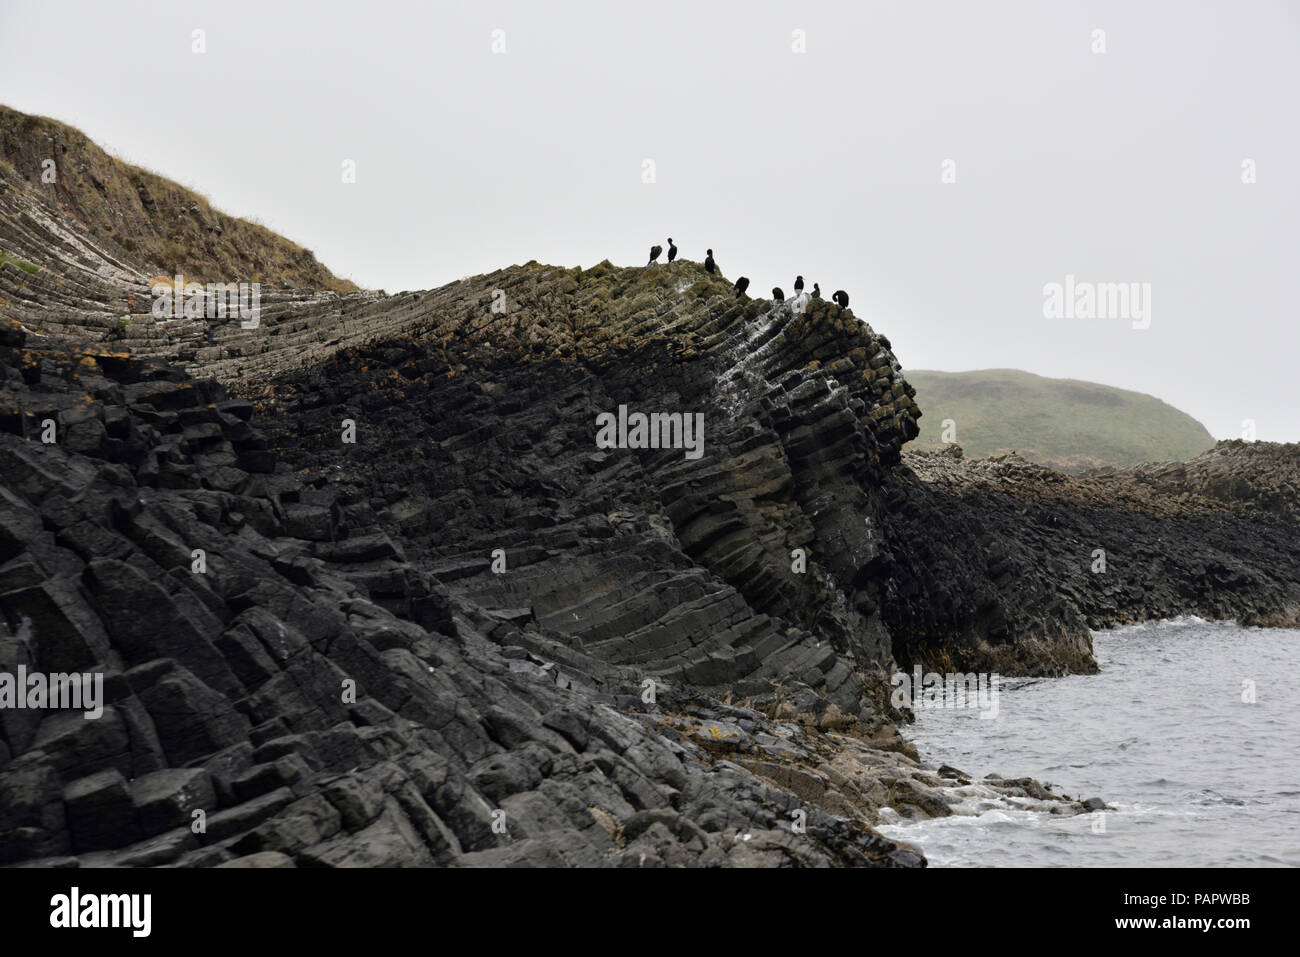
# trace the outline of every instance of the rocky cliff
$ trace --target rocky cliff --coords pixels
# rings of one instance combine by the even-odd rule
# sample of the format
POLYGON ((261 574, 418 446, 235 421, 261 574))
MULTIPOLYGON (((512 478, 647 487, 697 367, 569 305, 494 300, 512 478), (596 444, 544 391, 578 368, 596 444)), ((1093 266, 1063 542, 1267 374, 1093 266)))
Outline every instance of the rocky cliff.
POLYGON ((963 461, 958 450, 916 457, 904 451, 921 414, 888 339, 834 303, 745 300, 697 264, 577 270, 528 263, 433 290, 392 295, 264 289, 261 321, 153 318, 145 270, 26 185, 0 190, 0 241, 28 266, 0 263, 0 669, 104 674, 105 714, 89 721, 76 711, 0 710, 0 862, 220 865, 492 864, 917 865, 922 857, 872 830, 886 806, 906 815, 947 815, 954 787, 1069 814, 1091 808, 1026 780, 971 783, 959 770, 926 768, 896 729, 909 717, 890 704, 888 676, 896 666, 1033 675, 1094 671, 1088 627, 1178 613, 1295 624, 1300 601, 1294 446, 1219 449, 1185 466, 1072 478, 1012 459, 963 461), (655 448, 598 441, 604 415, 703 416, 698 450, 670 427, 655 448), (1254 469, 1245 484, 1225 480, 1244 461, 1254 469))
POLYGON ((1079 622, 1092 629, 1185 615, 1236 620, 1247 625, 1300 626, 1300 529, 1294 518, 1300 445, 1224 442, 1190 462, 1071 477, 1013 456, 966 461, 957 447, 942 453, 906 453, 897 478, 900 505, 888 511, 901 565, 890 571, 895 580, 929 583, 928 600, 885 610, 897 658, 935 661, 936 639, 947 623, 958 637, 957 662, 1017 673, 1005 656, 1012 655, 1029 670, 1049 670, 1059 647, 1035 647, 1031 634, 1080 633, 1079 622), (1241 476, 1235 499, 1222 483, 1225 472, 1241 476), (968 613, 973 600, 985 604, 991 617, 968 613), (1025 636, 1005 646, 997 635, 1025 636), (926 531, 938 524, 948 532, 941 537, 926 531))
POLYGON ((806 629, 758 611, 740 591, 688 558, 669 527, 623 509, 565 522, 536 517, 513 523, 542 545, 502 539, 510 569, 490 588, 475 558, 446 559, 447 501, 402 532, 335 467, 292 470, 258 427, 255 406, 212 382, 124 353, 31 339, 12 321, 0 326, 0 530, 0 671, 102 675, 102 714, 8 707, 0 711, 0 862, 46 866, 831 865, 916 866, 923 858, 872 830, 884 806, 915 816, 951 814, 944 793, 964 787, 1065 815, 1092 809, 1026 780, 973 783, 953 768, 926 769, 866 692, 875 670, 827 646, 848 636, 814 621, 806 629))

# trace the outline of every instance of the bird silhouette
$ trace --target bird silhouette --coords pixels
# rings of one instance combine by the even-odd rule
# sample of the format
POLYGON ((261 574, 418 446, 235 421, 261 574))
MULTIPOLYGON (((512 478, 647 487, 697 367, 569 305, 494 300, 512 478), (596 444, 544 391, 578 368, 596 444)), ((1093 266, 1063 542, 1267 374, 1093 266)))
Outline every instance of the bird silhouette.
POLYGON ((794 284, 794 288, 796 295, 802 292, 804 288, 804 281, 802 275, 796 277, 796 280, 794 284))
POLYGON ((667 262, 672 263, 675 259, 679 249, 674 245, 671 236, 668 239, 668 247, 667 262))
POLYGON ((785 296, 783 290, 778 287, 774 287, 772 291, 772 297, 775 302, 784 302, 785 296))
POLYGON ((833 294, 832 299, 842 308, 847 309, 849 302, 848 294, 842 290, 838 290, 833 294))
POLYGON ((650 250, 650 253, 648 265, 655 262, 663 251, 661 246, 657 245, 653 245, 650 250))
POLYGON ((819 284, 815 282, 813 286, 813 290, 811 294, 811 298, 816 299, 820 299, 821 295, 820 291, 819 284))
POLYGON ((741 298, 745 293, 749 285, 750 281, 747 277, 742 276, 735 282, 734 287, 736 291, 737 298, 741 298))
POLYGON ((713 253, 711 248, 706 251, 707 254, 704 263, 704 267, 707 273, 712 274, 716 271, 716 264, 713 258, 713 253))

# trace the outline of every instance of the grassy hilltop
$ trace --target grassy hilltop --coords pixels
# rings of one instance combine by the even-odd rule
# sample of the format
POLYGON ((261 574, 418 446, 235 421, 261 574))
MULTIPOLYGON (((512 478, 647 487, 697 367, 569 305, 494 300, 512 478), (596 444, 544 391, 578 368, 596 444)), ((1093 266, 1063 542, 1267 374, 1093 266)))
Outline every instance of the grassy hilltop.
POLYGON ((981 457, 1013 451, 1032 461, 1069 472, 1104 466, 1126 466, 1147 462, 1189 460, 1214 445, 1214 439, 1202 424, 1187 414, 1150 395, 1084 381, 1047 378, 1019 370, 993 369, 958 373, 909 369, 907 379, 917 390, 916 401, 925 414, 914 447, 925 449, 941 447, 945 419, 955 422, 956 441, 968 456, 981 457))
POLYGON ((136 259, 172 275, 179 272, 198 281, 256 281, 275 285, 342 292, 358 289, 351 281, 336 277, 307 250, 259 224, 225 214, 213 208, 206 197, 161 176, 113 157, 75 128, 49 118, 25 114, 0 104, 0 181, 19 182, 38 191, 77 221, 97 240, 110 241, 136 259), (44 182, 42 174, 54 160, 55 182, 44 182))

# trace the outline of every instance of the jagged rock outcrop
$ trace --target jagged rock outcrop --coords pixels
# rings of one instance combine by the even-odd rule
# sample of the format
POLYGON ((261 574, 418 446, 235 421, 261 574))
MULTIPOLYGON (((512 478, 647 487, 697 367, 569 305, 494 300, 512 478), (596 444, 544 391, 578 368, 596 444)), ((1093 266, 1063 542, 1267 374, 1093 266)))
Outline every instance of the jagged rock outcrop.
MULTIPOLYGON (((547 864, 652 865, 919 865, 921 856, 872 830, 886 805, 905 815, 944 815, 955 772, 926 769, 899 734, 888 678, 895 666, 1037 675, 1094 671, 1088 627, 1187 612, 1267 624, 1295 624, 1300 574, 1295 447, 1223 446, 1193 463, 1071 478, 1012 459, 963 462, 958 449, 924 457, 904 453, 921 413, 887 338, 829 300, 737 300, 728 280, 688 261, 644 268, 517 266, 419 293, 262 291, 260 321, 151 316, 149 264, 0 169, 0 448, 0 669, 103 673, 104 714, 0 710, 0 862, 283 866, 547 864), (637 448, 598 442, 600 416, 622 411, 703 417, 702 445, 637 448)), ((1026 781, 992 781, 989 794, 1041 801, 1047 814, 1091 810, 1026 781)))
MULTIPOLYGON (((1300 529, 1296 523, 1300 446, 1268 443, 1223 442, 1189 462, 1092 472, 1070 477, 1013 456, 974 460, 933 452, 905 455, 905 466, 891 478, 902 489, 901 506, 889 511, 893 542, 918 543, 921 529, 940 520, 954 533, 941 546, 901 547, 910 557, 909 567, 892 575, 900 580, 926 574, 956 585, 945 590, 992 596, 998 609, 1018 611, 1044 606, 1026 593, 1053 591, 1059 605, 1043 623, 1008 620, 1009 631, 1044 629, 1081 619, 1090 629, 1188 615, 1278 627, 1300 626, 1300 529)), ((897 658, 936 661, 933 620, 917 625, 918 619, 941 614, 932 600, 920 607, 890 606, 887 612, 897 658), (923 636, 918 653, 905 654, 900 640, 914 628, 923 636)), ((953 660, 971 668, 982 662, 999 667, 1003 655, 974 639, 953 660)))
POLYGON ((1095 470, 1084 475, 1104 488, 1133 486, 1136 492, 1144 488, 1150 491, 1149 498, 1204 498, 1228 504, 1237 513, 1254 518, 1261 513, 1272 513, 1300 523, 1300 458, 1295 453, 1295 445, 1238 440, 1223 441, 1190 462, 1153 463, 1126 469, 1095 470))
POLYGON ((527 267, 438 291, 406 333, 342 352, 313 368, 236 386, 258 405, 282 455, 371 507, 374 520, 406 543, 409 555, 461 596, 536 621, 536 633, 571 650, 649 677, 751 695, 763 695, 776 675, 799 675, 847 714, 859 711, 865 670, 881 678, 889 661, 888 639, 875 612, 874 584, 859 579, 879 553, 870 489, 915 429, 915 411, 887 343, 834 304, 818 302, 801 314, 767 302, 737 303, 725 282, 686 262, 671 271, 527 267), (689 460, 681 449, 603 450, 595 444, 597 415, 619 409, 704 414, 702 457, 689 460), (352 419, 360 436, 354 448, 340 442, 343 419, 352 419), (489 311, 494 287, 513 305, 500 315, 489 311), (488 559, 502 548, 510 574, 494 574, 488 559), (806 556, 807 572, 795 571, 797 548, 806 556), (516 355, 532 350, 539 361, 519 363, 516 355))
MULTIPOLYGON (((216 385, 124 354, 32 344, 13 323, 0 327, 0 526, 0 667, 103 674, 103 715, 90 720, 75 710, 0 710, 0 863, 205 866, 223 864, 323 866, 529 863, 602 865, 920 864, 919 855, 780 786, 798 765, 785 753, 752 770, 729 758, 760 752, 718 725, 722 715, 761 740, 797 743, 818 730, 795 721, 687 698, 666 686, 655 703, 625 708, 638 691, 515 645, 515 621, 458 597, 403 557, 399 543, 352 520, 360 513, 327 484, 301 480, 264 454, 268 442, 250 424, 253 408, 216 385), (796 807, 808 816, 805 833, 786 826, 796 807)), ((889 727, 823 711, 824 724, 882 763, 882 781, 929 780, 889 727)), ((917 809, 941 799, 909 784, 917 809)))
POLYGON ((889 571, 890 580, 912 584, 884 608, 897 659, 1013 673, 1049 669, 1055 649, 1004 640, 1018 633, 1080 633, 1079 622, 1093 628, 1188 615, 1266 626, 1300 627, 1300 527, 1296 522, 1300 445, 1224 442, 1192 461, 1068 476, 1013 456, 968 461, 956 453, 908 453, 889 481, 894 493, 885 516, 898 565, 889 571), (949 532, 941 540, 925 533, 938 523, 949 532), (935 641, 947 628, 951 642, 935 641))

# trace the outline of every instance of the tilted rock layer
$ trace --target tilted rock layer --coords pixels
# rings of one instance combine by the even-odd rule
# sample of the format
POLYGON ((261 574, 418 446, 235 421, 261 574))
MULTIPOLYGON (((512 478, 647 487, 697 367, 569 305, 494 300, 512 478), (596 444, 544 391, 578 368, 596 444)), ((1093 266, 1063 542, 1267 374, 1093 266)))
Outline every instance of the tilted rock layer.
MULTIPOLYGON (((2 248, 29 266, 0 263, 0 671, 103 673, 105 713, 0 709, 0 862, 301 866, 458 864, 917 865, 922 857, 872 830, 884 806, 915 817, 950 814, 946 790, 965 775, 925 768, 898 732, 888 675, 896 666, 1033 675, 1094 671, 1088 627, 1185 612, 1271 624, 1295 623, 1300 585, 1294 446, 1221 447, 1185 466, 1070 478, 1020 462, 903 453, 921 415, 888 340, 835 303, 736 299, 729 282, 695 264, 578 270, 531 264, 399 296, 265 289, 260 321, 152 318, 146 265, 92 235, 74 218, 20 184, 0 191, 2 248), (701 449, 601 447, 598 422, 620 411, 704 417, 701 449)), ((991 792, 1065 814, 1090 809, 1026 781, 991 782, 991 792)))
POLYGON ((883 766, 869 783, 802 771, 801 786, 868 809, 882 781, 904 781, 918 808, 933 804, 924 773, 889 726, 867 724, 829 708, 777 716, 688 697, 667 683, 652 704, 599 668, 591 672, 529 652, 538 641, 510 617, 461 599, 405 556, 402 544, 380 530, 326 483, 305 483, 284 469, 250 421, 254 409, 215 384, 120 354, 43 347, 9 324, 0 332, 0 379, 5 429, 0 435, 0 632, 0 669, 103 674, 103 712, 0 710, 0 861, 50 864, 339 866, 526 863, 585 865, 870 864, 916 866, 920 855, 876 834, 863 822, 801 800, 777 783, 795 753, 824 764, 803 738, 836 734, 883 766), (728 758, 785 742, 757 772, 728 758), (797 834, 788 826, 793 809, 803 809, 807 829, 797 834), (56 422, 56 442, 33 439, 56 422))

